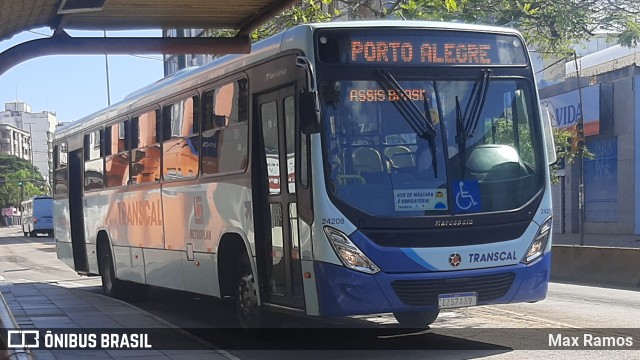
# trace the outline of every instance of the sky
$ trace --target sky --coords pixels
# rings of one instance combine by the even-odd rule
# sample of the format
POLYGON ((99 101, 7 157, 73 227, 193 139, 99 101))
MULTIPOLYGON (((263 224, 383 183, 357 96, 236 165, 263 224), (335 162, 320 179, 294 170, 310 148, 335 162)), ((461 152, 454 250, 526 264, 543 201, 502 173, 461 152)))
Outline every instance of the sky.
MULTIPOLYGON (((18 100, 31 105, 31 112, 36 113, 47 111, 55 113, 59 122, 71 122, 108 106, 105 55, 50 55, 29 60, 17 65, 0 75, 0 111, 4 111, 4 104, 18 100)), ((142 54, 137 56, 125 55, 108 55, 110 99, 112 104, 122 100, 127 94, 163 78, 163 67, 162 56, 142 54)), ((45 28, 21 33, 0 43, 0 52, 26 41, 49 36, 52 30, 45 28)), ((107 37, 138 36, 147 36, 156 37, 161 36, 160 30, 107 32, 107 37)), ((105 35, 100 31, 68 31, 71 36, 86 36, 101 37, 105 35)))

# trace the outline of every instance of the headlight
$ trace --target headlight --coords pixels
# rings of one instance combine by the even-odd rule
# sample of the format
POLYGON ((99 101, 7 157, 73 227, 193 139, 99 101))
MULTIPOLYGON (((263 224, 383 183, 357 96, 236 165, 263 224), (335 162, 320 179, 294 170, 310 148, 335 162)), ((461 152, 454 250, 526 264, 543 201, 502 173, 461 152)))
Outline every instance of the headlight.
POLYGON ((323 229, 333 249, 344 265, 351 269, 370 274, 378 273, 380 270, 374 263, 351 242, 345 234, 331 227, 325 226, 323 229))
POLYGON ((552 217, 548 217, 543 223, 540 227, 535 237, 526 254, 521 261, 526 264, 528 264, 532 262, 538 258, 543 254, 551 234, 552 224, 552 217))

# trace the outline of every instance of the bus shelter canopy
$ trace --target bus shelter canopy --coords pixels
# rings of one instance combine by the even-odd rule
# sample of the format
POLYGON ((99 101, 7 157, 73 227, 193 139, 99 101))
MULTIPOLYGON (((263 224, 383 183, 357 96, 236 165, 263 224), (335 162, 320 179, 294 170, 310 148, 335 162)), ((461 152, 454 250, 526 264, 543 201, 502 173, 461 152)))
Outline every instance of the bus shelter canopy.
POLYGON ((111 54, 142 53, 166 53, 170 54, 199 53, 223 54, 228 53, 246 53, 250 51, 249 33, 275 15, 291 5, 294 0, 0 0, 0 41, 6 40, 21 32, 44 27, 48 27, 54 30, 54 35, 46 41, 35 40, 36 44, 20 44, 0 54, 0 74, 19 62, 38 56, 58 54, 90 54, 107 53, 111 54), (226 29, 237 30, 236 35, 230 38, 184 39, 177 41, 139 38, 120 40, 101 40, 97 37, 87 41, 69 37, 64 30, 137 30, 139 29, 226 29))

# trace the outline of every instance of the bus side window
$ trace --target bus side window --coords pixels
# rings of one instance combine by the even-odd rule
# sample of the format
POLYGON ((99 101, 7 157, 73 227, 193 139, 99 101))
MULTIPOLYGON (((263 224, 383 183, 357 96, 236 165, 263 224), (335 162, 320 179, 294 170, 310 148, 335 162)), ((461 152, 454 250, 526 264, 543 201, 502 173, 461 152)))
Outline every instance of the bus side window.
POLYGON ((203 128, 201 148, 202 158, 202 174, 215 174, 242 171, 246 168, 248 156, 248 96, 246 79, 242 79, 207 92, 204 95, 204 101, 203 128))
POLYGON ((159 110, 152 110, 132 119, 131 124, 132 159, 131 164, 131 183, 136 184, 159 181, 160 177, 160 145, 158 133, 159 114, 159 110))
POLYGON ((108 127, 106 131, 107 135, 105 139, 109 144, 106 148, 110 150, 110 153, 105 154, 106 157, 105 162, 105 185, 107 188, 127 185, 129 178, 129 155, 125 141, 126 141, 126 133, 125 128, 127 123, 125 121, 121 121, 108 127))
POLYGON ((104 179, 103 148, 102 144, 103 134, 103 130, 96 130, 85 135, 84 144, 84 168, 84 191, 101 190, 104 186, 104 179))
POLYGON ((68 193, 68 186, 67 163, 67 143, 63 142, 55 147, 54 156, 54 193, 57 195, 63 195, 68 193))
POLYGON ((198 154, 199 106, 199 98, 194 96, 163 107, 163 179, 170 180, 196 177, 198 173, 199 153, 198 154))

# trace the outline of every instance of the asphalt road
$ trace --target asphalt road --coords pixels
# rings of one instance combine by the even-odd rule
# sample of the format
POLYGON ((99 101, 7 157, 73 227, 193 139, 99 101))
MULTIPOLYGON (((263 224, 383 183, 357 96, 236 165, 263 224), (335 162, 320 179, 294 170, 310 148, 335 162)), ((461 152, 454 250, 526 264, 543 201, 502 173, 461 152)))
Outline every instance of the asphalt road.
MULTIPOLYGON (((277 328, 269 333, 249 334, 226 329, 234 324, 233 311, 222 301, 208 297, 161 289, 151 289, 147 300, 128 303, 186 330, 222 349, 228 358, 250 359, 311 358, 337 358, 380 359, 385 358, 422 359, 429 357, 456 359, 484 358, 507 359, 535 359, 559 356, 582 359, 640 359, 640 295, 639 291, 551 283, 547 299, 537 303, 514 304, 476 307, 444 311, 428 332, 418 332, 398 329, 392 315, 362 316, 338 319, 318 320, 294 317, 279 317, 277 328), (579 338, 581 345, 587 335, 589 339, 625 337, 631 336, 632 346, 613 347, 615 350, 581 346, 576 350, 571 350, 571 337, 579 338), (550 343, 567 347, 548 346, 550 343)), ((0 282, 45 282, 55 286, 73 286, 94 294, 101 292, 99 279, 82 278, 56 259, 54 239, 45 237, 25 238, 18 232, 14 234, 3 229, 0 233, 0 282)))

